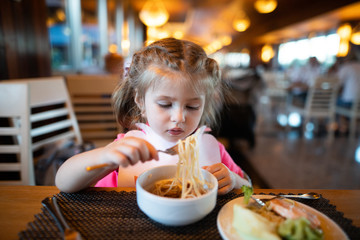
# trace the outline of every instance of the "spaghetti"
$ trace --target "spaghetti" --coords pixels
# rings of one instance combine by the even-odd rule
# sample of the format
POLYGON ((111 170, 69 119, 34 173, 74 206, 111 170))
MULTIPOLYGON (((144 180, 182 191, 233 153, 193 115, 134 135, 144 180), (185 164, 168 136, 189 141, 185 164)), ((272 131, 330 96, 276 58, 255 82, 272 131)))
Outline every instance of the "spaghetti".
POLYGON ((209 188, 211 187, 209 182, 205 181, 201 173, 201 169, 199 163, 199 139, 203 132, 206 126, 200 128, 192 135, 188 137, 184 140, 179 140, 178 145, 179 160, 177 166, 175 178, 160 180, 156 182, 154 188, 151 192, 160 196, 176 198, 192 198, 200 196, 208 191, 209 188))

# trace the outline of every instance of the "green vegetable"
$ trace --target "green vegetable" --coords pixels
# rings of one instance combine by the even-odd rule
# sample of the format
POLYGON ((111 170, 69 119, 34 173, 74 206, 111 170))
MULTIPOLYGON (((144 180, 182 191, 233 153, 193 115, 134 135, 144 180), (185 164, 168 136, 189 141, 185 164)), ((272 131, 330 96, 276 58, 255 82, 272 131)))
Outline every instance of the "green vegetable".
POLYGON ((251 197, 253 193, 253 189, 254 188, 250 187, 243 185, 241 188, 241 189, 244 194, 244 204, 248 204, 251 197))
POLYGON ((311 227, 311 225, 310 221, 303 217, 296 219, 288 219, 281 223, 278 228, 278 233, 283 239, 290 240, 319 240, 323 239, 323 232, 319 229, 315 229, 311 227))

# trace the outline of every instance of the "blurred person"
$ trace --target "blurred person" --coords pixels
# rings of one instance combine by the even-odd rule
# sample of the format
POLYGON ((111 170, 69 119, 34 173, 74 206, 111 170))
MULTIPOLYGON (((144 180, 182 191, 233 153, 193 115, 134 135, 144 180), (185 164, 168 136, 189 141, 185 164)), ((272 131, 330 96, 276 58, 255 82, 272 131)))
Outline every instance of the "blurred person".
MULTIPOLYGON (((336 105, 340 107, 349 108, 349 110, 357 99, 360 91, 360 62, 356 55, 352 55, 345 59, 344 61, 338 68, 337 74, 339 81, 339 94, 337 100, 336 105)), ((336 120, 338 123, 338 129, 340 133, 347 133, 349 128, 349 119, 343 116, 341 117, 337 116, 336 120)))
POLYGON ((297 105, 304 106, 306 100, 308 89, 313 86, 316 80, 322 73, 321 65, 319 61, 318 61, 316 57, 312 57, 308 60, 307 64, 302 67, 297 67, 291 68, 291 70, 287 72, 287 76, 288 76, 290 81, 290 85, 287 89, 289 93, 289 102, 297 105))
POLYGON ((357 97, 360 89, 360 63, 359 59, 355 56, 351 56, 342 63, 338 68, 337 75, 339 79, 340 94, 337 100, 337 105, 343 107, 350 108, 357 97))

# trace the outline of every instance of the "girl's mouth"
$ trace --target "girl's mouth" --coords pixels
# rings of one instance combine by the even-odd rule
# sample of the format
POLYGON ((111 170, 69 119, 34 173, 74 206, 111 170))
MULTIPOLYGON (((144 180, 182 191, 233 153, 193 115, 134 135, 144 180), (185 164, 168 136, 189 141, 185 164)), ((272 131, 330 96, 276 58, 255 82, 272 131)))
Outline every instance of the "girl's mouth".
POLYGON ((183 133, 184 131, 180 128, 172 128, 174 129, 170 129, 169 128, 168 133, 171 135, 177 136, 183 133))

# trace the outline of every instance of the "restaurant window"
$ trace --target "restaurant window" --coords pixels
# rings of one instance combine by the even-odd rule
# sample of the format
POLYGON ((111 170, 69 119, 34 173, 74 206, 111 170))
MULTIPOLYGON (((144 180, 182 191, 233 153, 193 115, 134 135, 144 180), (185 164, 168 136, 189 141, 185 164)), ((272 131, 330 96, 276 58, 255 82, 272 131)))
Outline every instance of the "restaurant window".
POLYGON ((96 66, 98 66, 100 61, 100 41, 99 30, 98 11, 98 7, 97 0, 81 0, 81 27, 82 25, 81 34, 82 51, 81 64, 81 69, 96 66))
POLYGON ((144 38, 144 26, 135 16, 131 7, 125 4, 123 0, 46 0, 48 11, 48 26, 50 38, 53 74, 65 72, 90 73, 104 73, 104 58, 109 52, 109 47, 116 48, 117 53, 126 57, 143 46, 144 38))
POLYGON ((61 70, 65 70, 70 69, 70 37, 71 31, 67 19, 66 15, 65 2, 64 0, 46 0, 48 13, 47 23, 51 48, 51 65, 52 69, 61 70))
POLYGON ((213 58, 219 63, 220 67, 224 68, 228 67, 233 68, 237 68, 241 67, 242 68, 246 68, 250 66, 250 56, 248 53, 242 52, 230 52, 225 54, 218 52, 219 53, 215 53, 210 56, 211 57, 213 58))
MULTIPOLYGON (((103 58, 107 51, 108 47, 108 39, 113 38, 114 31, 108 31, 108 6, 113 6, 114 1, 94 0, 47 0, 48 17, 47 22, 51 48, 52 68, 53 72, 83 72, 92 69, 101 69, 103 64, 103 58), (103 27, 106 36, 103 36, 100 31, 100 27, 103 27)), ((110 23, 113 23, 110 18, 110 23)))
POLYGON ((334 34, 325 35, 321 36, 313 37, 309 39, 302 39, 294 41, 290 41, 279 45, 279 50, 278 59, 280 66, 287 67, 292 64, 297 63, 301 65, 305 64, 309 58, 314 56, 326 67, 331 66, 336 60, 336 55, 338 51, 339 47, 340 39, 338 35, 334 33, 334 34))

